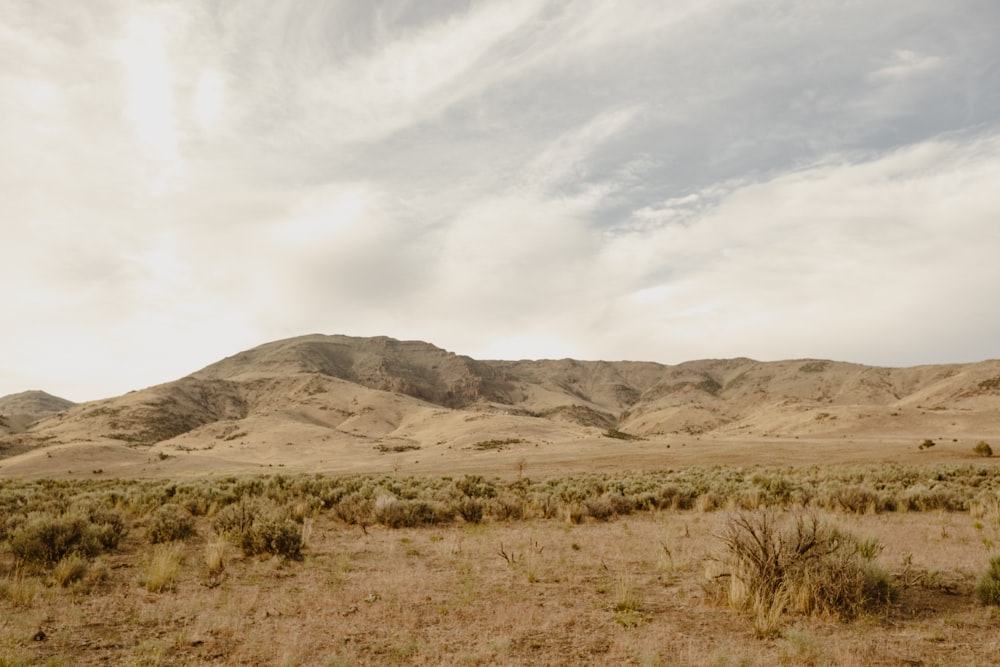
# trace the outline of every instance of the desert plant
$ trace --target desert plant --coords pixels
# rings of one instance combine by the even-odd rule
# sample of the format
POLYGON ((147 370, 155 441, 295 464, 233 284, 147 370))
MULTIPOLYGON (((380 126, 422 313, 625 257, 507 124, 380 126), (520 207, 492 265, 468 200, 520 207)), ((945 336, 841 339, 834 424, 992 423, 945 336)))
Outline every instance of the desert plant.
POLYGON ((205 545, 204 558, 207 569, 210 576, 215 577, 221 575, 225 568, 226 546, 226 541, 220 538, 209 542, 205 545))
POLYGON ((13 532, 9 538, 10 549, 17 561, 30 567, 53 566, 69 554, 76 553, 86 556, 93 556, 101 551, 101 543, 96 532, 88 521, 80 515, 62 516, 39 515, 32 518, 13 532))
POLYGON ((520 520, 524 515, 524 503, 522 499, 516 496, 509 494, 504 494, 492 500, 490 507, 492 515, 498 520, 504 521, 515 520, 520 520))
POLYGON ((237 545, 248 555, 270 554, 295 559, 301 558, 301 551, 303 544, 301 527, 293 521, 282 516, 278 513, 270 513, 257 519, 249 529, 237 535, 237 545))
POLYGON ((349 525, 359 525, 364 529, 373 522, 373 503, 371 499, 364 497, 360 492, 353 492, 345 496, 332 506, 333 514, 340 520, 349 525))
POLYGON ((150 592, 159 592, 171 590, 175 587, 180 574, 183 557, 180 545, 160 545, 155 550, 151 558, 144 568, 140 583, 150 592))
POLYGON ((601 496, 596 498, 591 498, 584 501, 584 506, 588 515, 596 519, 602 521, 610 520, 615 514, 615 509, 607 496, 601 496))
POLYGON ((87 559, 77 554, 69 554, 61 559, 54 567, 52 572, 55 583, 64 588, 69 586, 83 579, 87 574, 90 565, 87 559))
POLYGON ((862 541, 813 515, 799 514, 788 524, 781 522, 773 511, 762 510, 753 512, 739 512, 730 517, 721 535, 729 578, 729 604, 751 616, 757 636, 771 636, 777 632, 777 622, 785 611, 849 618, 887 603, 893 592, 888 575, 873 564, 872 560, 880 550, 880 545, 870 540, 862 541))
POLYGON ((924 439, 917 448, 921 450, 934 447, 937 444, 931 439, 924 439))
POLYGON ((983 604, 993 606, 1000 606, 1000 554, 995 554, 990 559, 988 569, 980 576, 975 589, 976 595, 983 604))
POLYGON ((640 436, 635 435, 610 427, 601 434, 605 437, 630 441, 643 440, 645 439, 640 436))
POLYGON ((484 513, 484 504, 479 498, 471 497, 467 497, 457 502, 455 508, 458 514, 465 521, 469 523, 481 523, 484 513))
POLYGON ((182 506, 172 503, 167 503, 156 509, 150 518, 147 525, 147 535, 153 544, 183 540, 195 533, 195 522, 190 512, 182 506))
POLYGON ((243 497, 239 502, 223 508, 216 516, 213 525, 216 531, 241 548, 245 555, 271 554, 296 559, 300 558, 303 544, 301 527, 288 517, 288 512, 263 499, 243 497))
POLYGON ((993 457, 993 452, 991 446, 987 442, 980 440, 973 448, 974 453, 982 457, 993 457))

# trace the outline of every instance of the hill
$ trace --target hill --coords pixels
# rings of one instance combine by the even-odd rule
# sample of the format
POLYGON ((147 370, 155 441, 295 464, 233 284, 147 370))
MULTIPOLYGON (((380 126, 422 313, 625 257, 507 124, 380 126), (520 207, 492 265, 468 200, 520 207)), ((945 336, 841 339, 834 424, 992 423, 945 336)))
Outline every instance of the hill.
POLYGON ((127 474, 194 474, 274 466, 308 470, 478 470, 491 467, 621 465, 628 456, 636 465, 774 459, 896 460, 896 453, 928 437, 940 441, 934 455, 967 455, 970 441, 1000 437, 1000 361, 904 368, 881 368, 823 360, 756 361, 751 359, 700 360, 670 366, 651 362, 558 360, 484 361, 455 354, 421 341, 311 335, 268 343, 222 360, 181 379, 109 399, 73 406, 0 438, 0 474, 39 474, 43 471, 99 470, 127 474))
POLYGON ((24 432, 35 421, 67 409, 75 405, 73 402, 47 393, 43 391, 33 390, 0 397, 0 435, 24 432))

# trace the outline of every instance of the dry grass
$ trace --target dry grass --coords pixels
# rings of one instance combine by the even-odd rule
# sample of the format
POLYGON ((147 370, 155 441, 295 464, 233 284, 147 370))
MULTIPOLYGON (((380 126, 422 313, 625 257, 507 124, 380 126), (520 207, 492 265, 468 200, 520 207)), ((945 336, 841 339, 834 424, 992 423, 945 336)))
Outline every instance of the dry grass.
POLYGON ((155 593, 171 590, 175 587, 181 573, 181 569, 184 557, 184 553, 179 544, 159 546, 155 548, 149 560, 144 567, 140 582, 148 592, 155 593))
POLYGON ((218 577, 222 575, 225 569, 227 550, 227 543, 223 538, 218 538, 206 543, 204 551, 204 560, 209 577, 218 577))
MULTIPOLYGON (((142 526, 164 494, 157 483, 118 489, 120 510, 134 528, 83 577, 87 587, 54 585, 53 573, 19 570, 12 552, 0 550, 0 655, 13 664, 50 664, 521 665, 900 665, 971 665, 1000 663, 1000 616, 977 600, 975 588, 992 555, 983 540, 1000 541, 1000 525, 992 520, 992 505, 984 495, 973 517, 969 511, 859 513, 812 507, 821 526, 835 526, 840 535, 877 536, 884 551, 861 539, 853 542, 860 557, 888 571, 900 594, 887 606, 852 614, 813 613, 787 584, 757 614, 738 614, 706 584, 705 569, 725 560, 729 511, 671 510, 676 489, 658 495, 664 502, 604 520, 582 513, 574 524, 555 511, 546 519, 532 494, 547 486, 565 497, 565 507, 584 507, 584 486, 612 503, 620 481, 628 493, 631 477, 598 484, 598 478, 525 482, 524 519, 507 521, 494 514, 489 480, 462 480, 463 498, 483 498, 487 513, 477 522, 453 521, 392 529, 382 523, 346 523, 335 510, 338 499, 308 479, 271 482, 247 479, 216 485, 216 496, 179 487, 169 493, 172 504, 218 508, 194 513, 196 533, 184 542, 153 546, 142 526), (306 541, 299 560, 243 553, 215 534, 213 524, 223 503, 263 494, 301 519, 306 541), (307 486, 318 500, 300 506, 307 486), (30 639, 41 627, 48 638, 40 643, 30 639)), ((391 489, 380 479, 361 480, 353 492, 378 498, 380 489, 410 503, 418 486, 401 479, 391 489)), ((719 481, 733 476, 733 489, 760 488, 777 472, 757 471, 761 478, 726 470, 713 472, 719 481)), ((795 527, 799 507, 772 510, 778 534, 795 527)), ((49 498, 62 494, 72 505, 73 486, 49 488, 49 498)), ((449 482, 430 479, 418 488, 447 490, 449 482)), ((517 492, 513 486, 495 489, 497 498, 517 492)))

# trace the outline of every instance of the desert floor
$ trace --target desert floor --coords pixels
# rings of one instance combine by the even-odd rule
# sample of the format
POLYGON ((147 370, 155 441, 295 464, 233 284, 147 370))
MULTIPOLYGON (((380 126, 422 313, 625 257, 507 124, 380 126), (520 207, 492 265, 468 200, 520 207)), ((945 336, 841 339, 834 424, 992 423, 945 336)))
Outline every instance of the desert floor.
MULTIPOLYGON (((210 516, 196 517, 196 534, 172 545, 152 545, 146 535, 150 507, 125 509, 131 529, 118 547, 91 560, 83 577, 64 588, 50 572, 20 568, 9 549, 0 549, 0 665, 624 665, 1000 665, 1000 612, 978 602, 973 589, 1000 537, 1000 515, 982 511, 910 511, 852 514, 824 509, 810 510, 859 537, 875 537, 884 547, 875 561, 891 575, 898 594, 888 607, 850 619, 788 613, 775 636, 758 639, 747 617, 728 606, 709 582, 721 552, 719 536, 737 508, 638 511, 606 521, 563 517, 448 523, 410 528, 347 525, 327 512, 299 508, 304 546, 301 560, 246 555, 216 537, 210 516), (149 583, 157 557, 168 552, 178 557, 175 578, 155 593, 149 583), (222 549, 222 570, 210 571, 208 562, 222 549)), ((985 480, 998 474, 992 460, 975 463, 985 480)), ((158 490, 164 482, 135 480, 121 484, 158 490)), ((733 475, 767 474, 767 468, 740 468, 733 475)), ((803 510, 787 505, 773 511, 791 517, 803 510)), ((20 483, 7 480, 0 487, 9 496, 20 483)), ((497 469, 513 469, 516 458, 497 469)))

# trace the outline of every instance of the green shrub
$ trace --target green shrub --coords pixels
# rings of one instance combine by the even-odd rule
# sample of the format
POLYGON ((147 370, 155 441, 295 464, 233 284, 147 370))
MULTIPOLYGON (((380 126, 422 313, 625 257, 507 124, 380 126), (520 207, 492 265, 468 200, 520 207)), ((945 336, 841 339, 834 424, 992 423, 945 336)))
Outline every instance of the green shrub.
POLYGON ((166 503, 153 512, 147 525, 147 535, 152 543, 156 544, 186 539, 195 533, 195 522, 190 512, 182 506, 172 503, 166 503))
POLYGON ((990 558, 988 569, 982 574, 977 583, 975 590, 977 596, 983 604, 993 606, 1000 606, 1000 553, 990 558))
POLYGON ((979 441, 974 447, 973 450, 978 456, 987 457, 993 457, 993 452, 991 446, 987 442, 983 441, 979 441))

